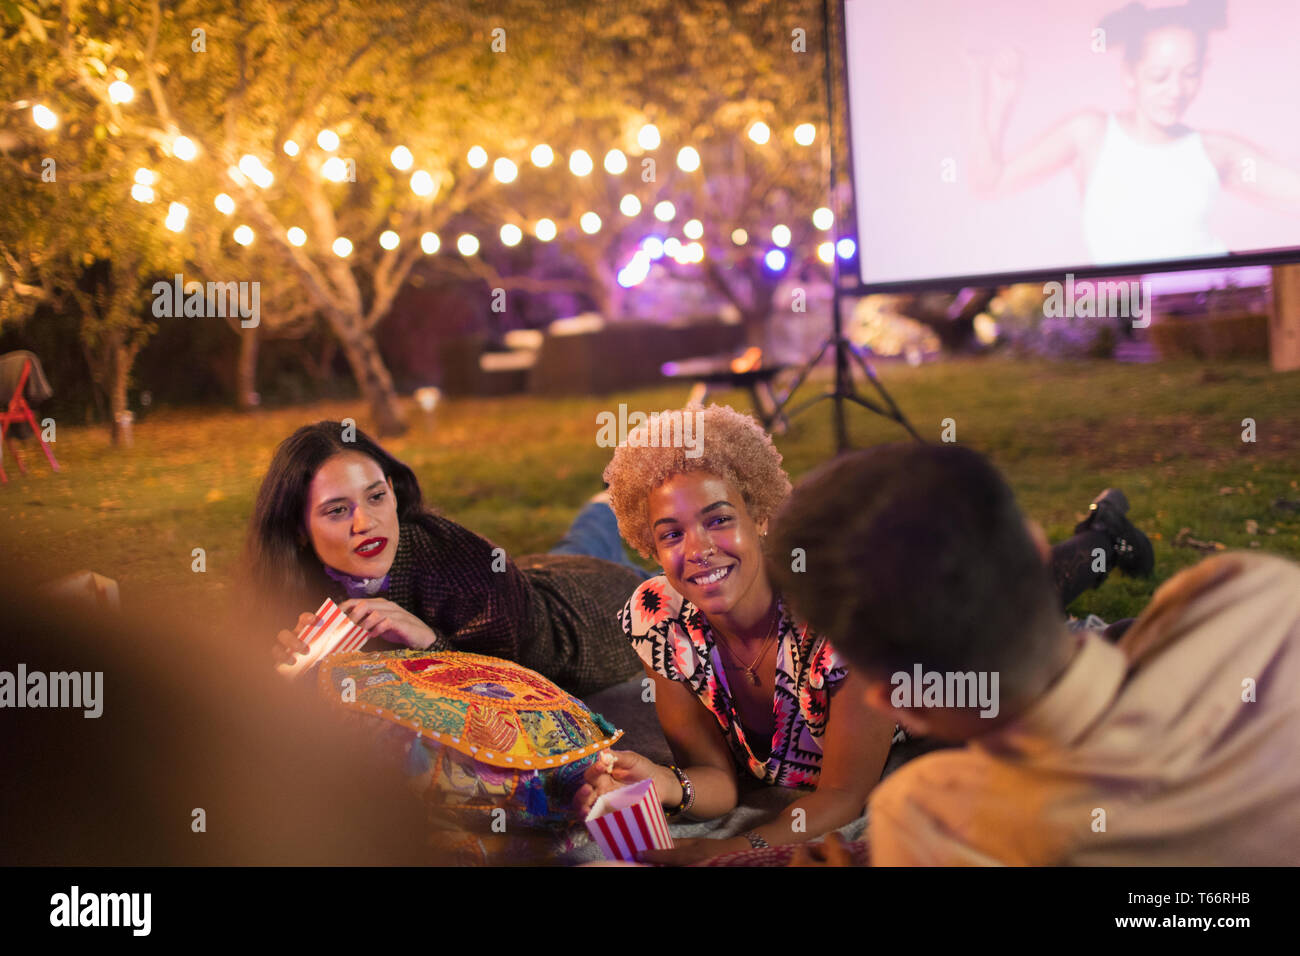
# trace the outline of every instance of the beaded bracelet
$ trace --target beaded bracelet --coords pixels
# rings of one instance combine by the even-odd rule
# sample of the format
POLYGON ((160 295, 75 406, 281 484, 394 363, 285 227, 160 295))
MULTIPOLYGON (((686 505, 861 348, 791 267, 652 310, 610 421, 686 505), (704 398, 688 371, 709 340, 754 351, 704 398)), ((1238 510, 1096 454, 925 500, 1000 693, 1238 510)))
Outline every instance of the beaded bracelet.
POLYGON ((689 779, 682 770, 675 765, 670 765, 669 769, 675 774, 681 786, 683 793, 682 801, 677 807, 667 811, 667 816, 676 816, 686 812, 692 807, 695 799, 695 790, 689 779))

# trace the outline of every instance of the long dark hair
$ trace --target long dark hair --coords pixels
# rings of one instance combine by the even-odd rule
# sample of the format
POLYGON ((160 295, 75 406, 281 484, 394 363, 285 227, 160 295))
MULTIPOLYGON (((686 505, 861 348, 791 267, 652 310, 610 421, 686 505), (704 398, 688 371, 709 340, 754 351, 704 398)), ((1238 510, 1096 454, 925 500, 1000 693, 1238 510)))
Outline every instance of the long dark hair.
POLYGON ((258 594, 263 615, 281 615, 281 628, 289 625, 299 612, 315 610, 323 596, 338 589, 327 576, 310 543, 304 523, 309 486, 324 462, 342 452, 359 452, 373 459, 392 483, 400 522, 408 522, 429 514, 413 471, 353 424, 326 420, 299 428, 278 446, 259 489, 246 540, 244 565, 251 586, 258 594), (282 619, 288 608, 296 608, 286 621, 282 619))

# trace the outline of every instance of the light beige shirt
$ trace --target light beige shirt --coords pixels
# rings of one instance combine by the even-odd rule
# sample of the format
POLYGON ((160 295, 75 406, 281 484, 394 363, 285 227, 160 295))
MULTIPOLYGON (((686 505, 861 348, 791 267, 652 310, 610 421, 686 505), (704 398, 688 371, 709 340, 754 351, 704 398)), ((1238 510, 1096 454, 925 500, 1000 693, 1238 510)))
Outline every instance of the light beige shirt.
POLYGON ((966 747, 932 753, 903 766, 879 785, 870 799, 868 836, 875 865, 1300 865, 1300 566, 1270 555, 1231 553, 1207 559, 1166 582, 1117 646, 1089 633, 1061 678, 1017 721, 967 742, 966 747))

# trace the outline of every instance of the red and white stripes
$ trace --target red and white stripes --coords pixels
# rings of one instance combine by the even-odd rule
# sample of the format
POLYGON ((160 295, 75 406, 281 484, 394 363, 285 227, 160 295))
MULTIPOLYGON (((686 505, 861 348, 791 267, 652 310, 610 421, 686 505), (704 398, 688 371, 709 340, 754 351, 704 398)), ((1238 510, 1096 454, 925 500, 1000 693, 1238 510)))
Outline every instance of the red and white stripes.
POLYGON ((650 849, 671 849, 673 845, 665 815, 652 780, 646 779, 611 792, 600 797, 586 818, 586 827, 606 857, 613 860, 634 861, 639 852, 650 849))

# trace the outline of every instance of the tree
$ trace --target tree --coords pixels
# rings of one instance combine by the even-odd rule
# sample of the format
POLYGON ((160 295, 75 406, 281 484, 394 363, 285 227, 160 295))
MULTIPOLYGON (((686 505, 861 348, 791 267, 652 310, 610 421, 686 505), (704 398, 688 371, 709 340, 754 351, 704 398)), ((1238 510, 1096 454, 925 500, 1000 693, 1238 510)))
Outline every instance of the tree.
MULTIPOLYGON (((701 262, 659 266, 667 275, 698 276, 735 305, 757 339, 773 310, 778 273, 762 263, 768 231, 787 224, 796 265, 809 259, 819 234, 808 218, 825 198, 825 136, 807 148, 791 139, 797 122, 824 130, 819 6, 813 2, 774 9, 756 0, 649 0, 633 9, 565 0, 512 0, 467 6, 457 0, 253 2, 232 11, 210 0, 168 6, 142 0, 89 5, 22 0, 4 49, 39 68, 12 71, 4 86, 13 99, 45 97, 78 129, 96 131, 94 139, 60 139, 61 148, 107 142, 99 179, 84 186, 97 205, 121 209, 137 167, 157 172, 153 201, 135 208, 137 223, 165 240, 162 261, 135 255, 139 276, 198 272, 211 282, 256 282, 269 307, 253 327, 226 319, 242 337, 240 394, 248 395, 260 337, 295 334, 322 318, 336 337, 382 434, 402 430, 403 414, 373 336, 417 260, 439 245, 449 268, 468 268, 498 284, 550 289, 569 285, 533 275, 501 276, 484 257, 451 253, 453 230, 555 216, 589 293, 612 316, 621 312, 620 272, 634 259, 658 201, 675 204, 674 229, 694 217, 703 225, 701 262), (625 189, 599 168, 606 147, 619 143, 632 160, 625 189), (539 142, 551 142, 560 156, 559 168, 534 176, 526 157, 539 142), (522 172, 510 187, 498 182, 497 163, 470 161, 475 145, 511 162, 522 172), (570 151, 591 149, 598 173, 578 180, 562 169, 570 151), (700 171, 679 169, 673 152, 689 144, 701 155, 700 171), (639 147, 635 134, 647 121, 658 125, 664 146, 639 147), (591 238, 576 225, 583 211, 598 211, 605 227, 591 238), (131 103, 113 103, 108 87, 116 80, 138 88, 131 103), (629 190, 640 198, 641 214, 623 218, 618 201, 629 190), (763 146, 744 136, 759 119, 772 129, 771 141, 763 146)), ((21 211, 0 211, 22 260, 32 260, 37 228, 21 211)), ((69 235, 85 232, 111 253, 121 234, 89 215, 69 235)), ((33 127, 1 117, 0 142, 31 142, 33 127)))
POLYGON ((819 4, 805 3, 774 8, 760 2, 647 0, 634 6, 596 5, 575 24, 550 24, 546 35, 569 70, 559 81, 585 87, 594 75, 626 108, 612 116, 606 111, 581 116, 547 141, 558 156, 545 170, 530 164, 525 149, 512 157, 519 169, 518 179, 485 196, 473 211, 483 223, 509 224, 529 236, 543 217, 556 223, 557 238, 585 275, 577 282, 508 274, 484 258, 467 261, 466 268, 493 286, 537 291, 578 289, 589 295, 606 316, 624 313, 625 287, 641 280, 624 272, 649 234, 690 244, 681 227, 699 219, 702 260, 660 258, 657 276, 705 282, 739 311, 752 343, 761 344, 774 309, 792 305, 773 301, 781 276, 817 259, 816 251, 831 236, 812 224, 811 212, 827 204, 824 65, 819 4), (786 266, 774 270, 764 262, 773 226, 789 228, 786 266), (568 170, 568 158, 581 149, 593 160, 593 172, 578 177, 568 170), (699 169, 681 169, 676 152, 689 145, 699 155, 699 169), (628 163, 622 172, 608 172, 602 167, 609 150, 617 150, 628 163), (807 146, 795 141, 794 130, 804 123, 821 132, 807 146), (675 207, 671 222, 657 220, 653 210, 665 200, 675 207), (600 218, 599 232, 582 230, 581 216, 593 212, 600 218), (660 143, 637 141, 644 125, 655 125, 660 143), (625 196, 634 197, 631 216, 620 209, 625 196), (600 40, 585 43, 574 34, 600 40))
MULTIPOLYGON (((265 283, 279 300, 298 299, 271 317, 270 330, 283 331, 319 312, 335 334, 381 434, 402 430, 403 413, 373 335, 416 261, 434 244, 431 237, 497 184, 465 163, 469 148, 482 136, 516 145, 563 118, 581 93, 540 82, 557 68, 529 26, 584 5, 562 0, 512 0, 486 7, 452 1, 250 3, 233 12, 216 3, 107 2, 96 6, 30 1, 14 5, 20 22, 6 38, 5 52, 41 66, 12 76, 13 97, 43 95, 71 126, 100 129, 116 146, 92 190, 101 205, 115 204, 131 192, 134 163, 122 154, 147 143, 140 165, 158 174, 153 203, 142 203, 137 215, 168 241, 168 252, 155 271, 165 277, 197 266, 209 281, 265 283), (130 103, 114 103, 108 87, 118 81, 140 88, 130 103), (222 193, 234 202, 230 214, 213 208, 222 193), (163 208, 181 230, 174 236, 164 229, 163 208), (393 156, 398 145, 409 150, 409 164, 393 156)), ((18 246, 33 250, 39 227, 19 213, 6 227, 18 246)), ((79 223, 110 244, 120 238, 92 219, 79 223)), ((30 128, 5 131, 21 143, 32 141, 30 128)), ((61 149, 75 142, 60 136, 61 149)))
POLYGON ((23 7, 5 28, 6 62, 0 72, 0 99, 16 101, 5 117, 17 128, 0 131, 7 188, 0 220, 0 251, 13 277, 0 283, 0 321, 25 321, 41 306, 78 308, 80 336, 90 375, 108 404, 115 442, 120 440, 131 364, 151 332, 143 295, 148 279, 167 258, 166 239, 138 216, 129 189, 104 188, 125 170, 128 184, 150 148, 148 140, 128 133, 120 124, 120 109, 106 94, 115 77, 101 59, 106 50, 88 43, 80 63, 86 71, 69 84, 54 60, 36 55, 36 51, 73 46, 72 35, 23 7), (24 90, 31 99, 14 96, 16 90, 24 90))

